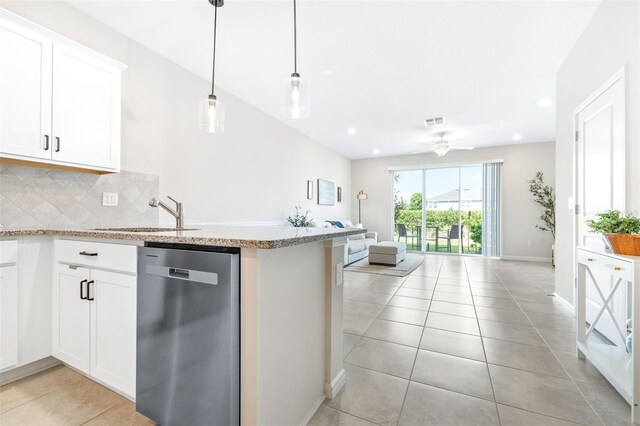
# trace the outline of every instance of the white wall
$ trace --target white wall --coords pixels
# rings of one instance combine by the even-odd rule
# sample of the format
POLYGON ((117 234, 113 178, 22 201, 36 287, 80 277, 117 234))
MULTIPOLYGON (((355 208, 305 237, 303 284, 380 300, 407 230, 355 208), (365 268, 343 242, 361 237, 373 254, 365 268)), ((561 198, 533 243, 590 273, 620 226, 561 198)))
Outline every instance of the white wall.
MULTIPOLYGON (((502 226, 502 254, 506 257, 546 259, 550 258, 552 239, 549 233, 543 232, 535 228, 542 210, 533 202, 528 189, 528 180, 534 177, 538 170, 543 171, 547 183, 553 185, 554 179, 554 143, 539 143, 535 144, 512 145, 464 151, 452 151, 442 158, 432 153, 358 160, 352 162, 352 186, 355 192, 363 188, 370 198, 362 203, 363 224, 367 229, 379 232, 380 238, 386 240, 392 239, 391 231, 393 222, 393 192, 392 177, 388 170, 389 167, 425 166, 438 164, 447 165, 481 163, 488 160, 503 159, 502 226), (529 248, 527 240, 532 240, 534 245, 529 248)), ((352 196, 352 218, 357 221, 358 203, 352 196)))
POLYGON ((574 164, 573 152, 574 146, 574 110, 588 97, 622 67, 626 68, 626 202, 628 211, 638 214, 640 210, 640 169, 636 166, 640 155, 640 72, 640 3, 636 1, 623 1, 605 0, 596 12, 557 73, 556 114, 556 131, 557 137, 556 152, 557 213, 558 242, 556 246, 556 293, 572 305, 574 296, 573 273, 573 255, 575 244, 573 212, 568 206, 568 199, 574 196, 573 170, 574 164))
MULTIPOLYGON (((306 181, 320 178, 332 181, 342 187, 345 201, 350 193, 350 161, 279 121, 221 89, 217 90, 218 99, 227 105, 226 133, 211 135, 198 130, 197 108, 199 100, 207 96, 211 87, 209 83, 68 5, 59 1, 2 1, 2 7, 126 64, 129 68, 123 73, 122 170, 159 175, 161 196, 169 194, 185 203, 187 223, 224 222, 257 222, 282 221, 300 204, 312 210, 311 216, 322 219, 348 217, 350 212, 350 203, 346 201, 332 206, 319 206, 314 200, 306 201, 306 181)), ((160 216, 160 222, 171 223, 173 218, 163 212, 160 216)), ((225 58, 217 58, 221 64, 225 58)))

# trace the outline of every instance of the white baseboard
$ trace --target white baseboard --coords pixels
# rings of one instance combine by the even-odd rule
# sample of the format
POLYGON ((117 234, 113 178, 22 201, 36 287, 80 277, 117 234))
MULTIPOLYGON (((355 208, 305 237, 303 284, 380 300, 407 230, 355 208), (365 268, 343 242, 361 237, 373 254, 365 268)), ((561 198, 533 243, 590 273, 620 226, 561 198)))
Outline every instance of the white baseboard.
POLYGON ((58 359, 51 357, 47 357, 28 364, 0 373, 0 385, 4 386, 5 385, 45 370, 62 363, 58 359))
POLYGON ((323 397, 319 398, 317 402, 315 403, 313 407, 305 417, 301 424, 301 426, 306 426, 311 420, 317 411, 321 406, 323 403, 325 399, 324 395, 323 397))
POLYGON ((563 303, 574 312, 575 312, 575 307, 565 299, 558 295, 558 293, 554 292, 553 294, 555 298, 563 303))
POLYGON ((540 262, 551 263, 553 259, 549 258, 545 257, 537 257, 519 256, 515 256, 503 255, 500 259, 507 260, 527 261, 534 262, 540 262))
POLYGON ((343 367, 340 371, 332 381, 331 383, 325 383, 325 396, 330 399, 333 399, 342 388, 346 382, 346 372, 343 367))

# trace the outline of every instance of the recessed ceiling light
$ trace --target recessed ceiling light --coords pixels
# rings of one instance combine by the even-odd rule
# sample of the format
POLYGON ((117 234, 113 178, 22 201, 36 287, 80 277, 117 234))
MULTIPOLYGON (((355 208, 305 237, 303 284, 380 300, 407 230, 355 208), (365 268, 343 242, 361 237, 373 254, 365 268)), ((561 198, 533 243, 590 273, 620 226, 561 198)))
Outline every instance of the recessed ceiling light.
POLYGON ((334 70, 330 69, 326 68, 328 69, 324 69, 320 72, 325 76, 329 76, 332 75, 333 71, 334 70))
POLYGON ((373 150, 373 154, 376 155, 380 154, 380 150, 376 148, 376 149, 373 150))
POLYGON ((357 133, 357 129, 353 128, 349 128, 347 132, 349 135, 353 135, 357 133))
POLYGON ((513 136, 513 140, 516 141, 518 141, 522 139, 522 135, 520 134, 514 134, 513 136))
POLYGON ((552 101, 551 99, 545 98, 541 98, 537 103, 537 105, 541 108, 547 108, 551 106, 553 102, 552 101))

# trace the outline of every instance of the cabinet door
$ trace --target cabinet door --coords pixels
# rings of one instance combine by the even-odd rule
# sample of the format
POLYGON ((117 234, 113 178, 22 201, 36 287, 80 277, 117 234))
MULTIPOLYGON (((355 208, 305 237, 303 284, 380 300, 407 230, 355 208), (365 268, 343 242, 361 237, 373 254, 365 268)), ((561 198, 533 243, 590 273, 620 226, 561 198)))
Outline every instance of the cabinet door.
POLYGON ((24 156, 45 159, 51 159, 50 141, 47 147, 46 138, 51 136, 51 111, 52 45, 50 40, 24 27, 15 24, 0 16, 0 152, 6 156, 24 156))
POLYGON ((135 396, 136 339, 136 277, 131 275, 97 270, 92 270, 89 296, 91 300, 91 322, 92 326, 91 339, 91 369, 90 374, 94 377, 130 396, 135 396))
POLYGON ((14 265, 0 267, 0 370, 16 365, 18 361, 18 294, 17 267, 14 265))
POLYGON ((54 160, 70 163, 81 166, 97 167, 118 170, 120 161, 120 71, 98 56, 55 43, 53 50, 53 139, 52 144, 54 160))
POLYGON ((87 294, 87 284, 90 278, 89 270, 85 268, 71 269, 68 265, 57 264, 53 288, 53 355, 62 361, 84 372, 89 374, 90 354, 90 312, 91 304, 85 298, 87 294))

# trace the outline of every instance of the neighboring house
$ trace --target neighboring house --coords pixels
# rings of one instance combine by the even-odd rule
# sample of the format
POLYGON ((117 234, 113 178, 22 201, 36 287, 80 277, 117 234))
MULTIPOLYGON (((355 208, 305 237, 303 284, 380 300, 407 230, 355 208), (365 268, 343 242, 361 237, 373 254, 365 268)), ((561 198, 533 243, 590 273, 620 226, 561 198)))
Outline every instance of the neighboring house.
POLYGON ((451 209, 458 210, 459 206, 462 211, 467 211, 482 210, 482 188, 464 188, 461 195, 458 189, 447 192, 427 199, 427 209, 434 210, 438 210, 442 211, 451 209))

